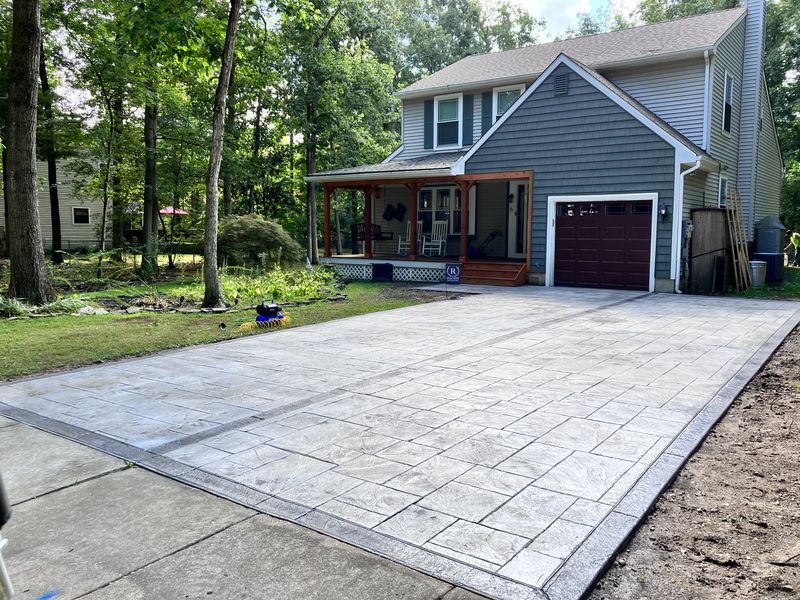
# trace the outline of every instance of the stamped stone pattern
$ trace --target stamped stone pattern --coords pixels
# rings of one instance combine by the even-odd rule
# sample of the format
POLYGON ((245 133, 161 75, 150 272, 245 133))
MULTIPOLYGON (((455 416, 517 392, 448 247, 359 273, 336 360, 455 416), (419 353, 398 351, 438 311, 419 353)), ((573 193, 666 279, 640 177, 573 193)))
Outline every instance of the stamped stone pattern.
POLYGON ((639 499, 631 490, 680 463, 665 453, 682 431, 710 426, 692 422, 769 338, 796 315, 796 304, 584 290, 558 290, 529 287, 505 290, 269 334, 13 383, 0 387, 0 410, 22 409, 158 456, 200 479, 215 476, 255 494, 262 508, 320 529, 439 576, 467 570, 470 586, 497 596, 509 580, 538 589, 593 563, 582 555, 599 544, 593 532, 609 530, 609 523, 629 522, 639 499), (431 567, 426 557, 452 561, 453 568, 431 567))

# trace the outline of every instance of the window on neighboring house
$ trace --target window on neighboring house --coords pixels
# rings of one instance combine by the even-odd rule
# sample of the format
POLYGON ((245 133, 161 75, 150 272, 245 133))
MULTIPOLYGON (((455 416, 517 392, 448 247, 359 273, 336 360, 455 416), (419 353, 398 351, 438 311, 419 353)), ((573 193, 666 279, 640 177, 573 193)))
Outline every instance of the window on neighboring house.
POLYGON ((435 124, 434 135, 434 147, 460 146, 461 134, 461 102, 462 98, 460 93, 456 95, 443 96, 435 98, 434 107, 435 114, 434 117, 435 124))
POLYGON ((722 122, 723 131, 728 132, 732 131, 731 130, 733 95, 733 88, 734 84, 732 76, 726 72, 724 82, 724 100, 722 122))
POLYGON ((718 207, 722 208, 726 206, 726 202, 728 193, 728 179, 722 176, 719 181, 719 190, 718 207))
POLYGON ((86 225, 90 224, 90 209, 87 207, 72 207, 73 217, 73 225, 86 224, 86 225))
POLYGON ((517 85, 498 88, 493 89, 493 120, 495 121, 501 117, 521 95, 524 89, 524 85, 517 85))

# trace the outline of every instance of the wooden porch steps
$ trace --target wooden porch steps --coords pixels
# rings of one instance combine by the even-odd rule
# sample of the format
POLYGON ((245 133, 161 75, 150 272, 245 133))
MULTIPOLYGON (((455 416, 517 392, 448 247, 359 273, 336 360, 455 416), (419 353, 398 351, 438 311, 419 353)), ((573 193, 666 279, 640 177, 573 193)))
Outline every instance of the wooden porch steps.
POLYGON ((517 262, 468 262, 462 265, 461 272, 461 282, 465 284, 493 285, 498 286, 519 286, 525 284, 527 279, 526 264, 517 262))

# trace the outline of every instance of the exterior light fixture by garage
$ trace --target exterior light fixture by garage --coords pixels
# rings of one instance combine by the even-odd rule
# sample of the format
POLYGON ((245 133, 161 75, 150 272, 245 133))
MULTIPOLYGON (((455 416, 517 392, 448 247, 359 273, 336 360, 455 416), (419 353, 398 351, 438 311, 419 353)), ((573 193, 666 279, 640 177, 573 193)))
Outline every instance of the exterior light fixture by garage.
POLYGON ((659 208, 659 213, 662 219, 662 221, 667 219, 669 215, 669 210, 667 205, 665 204, 661 204, 659 208))

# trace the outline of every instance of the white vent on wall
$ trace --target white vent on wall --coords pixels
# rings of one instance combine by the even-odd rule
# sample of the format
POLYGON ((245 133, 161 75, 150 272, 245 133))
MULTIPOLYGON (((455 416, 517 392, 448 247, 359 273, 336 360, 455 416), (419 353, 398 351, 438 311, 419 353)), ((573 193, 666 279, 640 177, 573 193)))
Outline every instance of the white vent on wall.
POLYGON ((556 96, 567 95, 568 91, 568 81, 569 81, 567 73, 563 73, 555 75, 554 87, 556 96))

